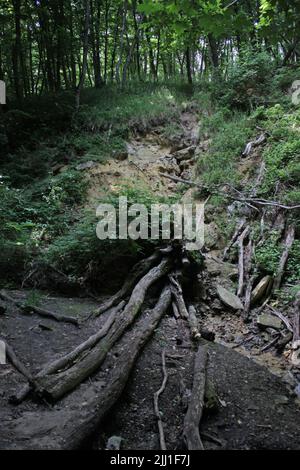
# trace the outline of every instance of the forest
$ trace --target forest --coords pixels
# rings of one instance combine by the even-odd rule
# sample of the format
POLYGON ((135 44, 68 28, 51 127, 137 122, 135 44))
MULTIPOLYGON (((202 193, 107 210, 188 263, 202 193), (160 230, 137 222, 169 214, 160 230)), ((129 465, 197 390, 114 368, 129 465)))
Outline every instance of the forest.
POLYGON ((294 0, 1 0, 0 9, 0 450, 109 450, 117 453, 120 465, 123 451, 176 452, 188 459, 195 450, 300 450, 300 2, 294 0))

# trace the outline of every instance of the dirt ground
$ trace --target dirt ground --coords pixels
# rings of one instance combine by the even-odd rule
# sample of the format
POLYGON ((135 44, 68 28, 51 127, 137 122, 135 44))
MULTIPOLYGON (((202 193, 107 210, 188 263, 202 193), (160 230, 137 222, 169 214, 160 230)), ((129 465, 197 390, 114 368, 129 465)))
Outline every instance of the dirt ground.
MULTIPOLYGON (((299 427, 300 423, 300 410, 296 398, 281 380, 265 368, 244 356, 218 343, 208 343, 209 351, 208 377, 214 385, 217 397, 211 410, 205 414, 201 427, 201 434, 206 449, 300 449, 299 427)), ((168 383, 159 403, 163 419, 168 450, 182 448, 181 435, 187 399, 192 380, 193 358, 195 346, 190 340, 188 329, 180 330, 170 312, 164 318, 139 358, 121 398, 106 418, 105 422, 94 430, 90 438, 82 444, 89 449, 104 449, 110 436, 122 437, 122 449, 159 449, 159 444, 156 419, 153 407, 153 395, 159 388, 162 380, 161 355, 164 349, 167 354, 168 383)), ((2 366, 0 377, 0 404, 1 416, 0 449, 29 448, 33 449, 60 448, 64 445, 59 438, 49 441, 49 435, 59 421, 63 436, 66 416, 77 416, 78 412, 84 413, 84 406, 112 367, 117 367, 118 350, 122 352, 122 342, 128 341, 132 331, 128 331, 120 343, 114 347, 99 372, 56 405, 36 403, 30 400, 18 406, 8 404, 8 399, 25 380, 11 365, 2 366)), ((1 332, 32 372, 36 372, 41 366, 85 339, 103 323, 105 316, 87 322, 79 329, 75 326, 58 323, 52 320, 42 320, 36 315, 27 316, 12 308, 0 321, 1 332), (50 329, 45 331, 45 324, 50 329)), ((95 306, 94 302, 84 299, 51 298, 44 299, 43 305, 69 314, 85 315, 95 306)))

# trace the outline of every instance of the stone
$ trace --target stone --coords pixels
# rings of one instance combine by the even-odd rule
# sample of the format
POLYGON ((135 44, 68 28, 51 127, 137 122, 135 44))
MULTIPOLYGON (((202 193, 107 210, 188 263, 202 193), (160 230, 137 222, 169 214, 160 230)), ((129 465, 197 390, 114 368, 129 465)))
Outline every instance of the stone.
POLYGON ((300 368, 300 340, 298 340, 293 342, 292 347, 291 362, 294 367, 300 368))
POLYGON ((122 150, 124 151, 114 151, 113 154, 114 158, 119 161, 125 161, 127 159, 129 155, 127 150, 122 150))
POLYGON ((243 309, 243 305, 241 301, 237 296, 227 289, 226 289, 220 285, 218 285, 217 288, 217 292, 220 299, 225 305, 235 310, 241 310, 243 309))
POLYGON ((120 450, 122 441, 124 440, 122 437, 118 436, 112 436, 107 440, 106 450, 120 450))
POLYGON ((76 170, 81 171, 85 171, 83 170, 89 169, 95 166, 97 164, 93 161, 87 161, 89 162, 85 162, 76 166, 76 170))
POLYGON ((251 304, 253 305, 260 301, 268 292, 272 282, 272 277, 268 275, 263 278, 258 284, 255 288, 252 293, 251 300, 251 304))
POLYGON ((174 155, 175 158, 180 161, 185 160, 190 160, 195 154, 195 146, 192 146, 185 148, 176 152, 174 155))
POLYGON ((257 325, 261 328, 272 328, 278 330, 282 329, 283 323, 279 318, 269 314, 262 314, 258 316, 257 321, 257 325))
POLYGON ((230 263, 224 262, 221 260, 213 257, 207 256, 204 262, 205 267, 209 274, 215 277, 220 275, 223 278, 227 279, 227 278, 231 279, 237 277, 238 273, 238 268, 234 265, 230 263))

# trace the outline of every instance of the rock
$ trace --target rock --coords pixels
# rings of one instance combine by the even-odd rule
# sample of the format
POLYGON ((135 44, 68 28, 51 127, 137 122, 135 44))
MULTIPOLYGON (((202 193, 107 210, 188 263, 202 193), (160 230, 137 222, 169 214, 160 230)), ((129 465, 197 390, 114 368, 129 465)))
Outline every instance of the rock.
POLYGON ((112 436, 107 440, 106 450, 120 450, 122 441, 124 440, 122 437, 118 436, 112 436))
POLYGON ((275 399, 274 401, 275 405, 279 406, 281 405, 285 405, 289 403, 289 398, 287 396, 283 395, 278 395, 275 399))
POLYGON ((220 285, 218 285, 217 288, 217 292, 220 299, 225 305, 235 310, 241 310, 243 309, 243 305, 240 299, 234 294, 220 285))
POLYGON ((124 150, 122 151, 115 151, 113 152, 113 156, 116 160, 121 161, 123 161, 127 159, 129 155, 128 152, 128 150, 124 150))
POLYGON ((220 275, 223 278, 227 279, 227 278, 231 279, 236 277, 238 274, 238 268, 234 265, 230 263, 224 262, 220 259, 208 256, 207 256, 204 262, 206 270, 207 270, 209 274, 215 277, 220 275))
POLYGON ((272 278, 271 276, 265 276, 259 283, 255 288, 252 293, 251 300, 251 304, 253 305, 260 301, 264 296, 266 296, 270 288, 271 288, 272 278))
POLYGON ((272 328, 278 330, 282 329, 283 323, 279 318, 269 314, 261 314, 263 315, 259 315, 257 319, 257 325, 261 328, 272 328))
POLYGON ((190 160, 195 154, 195 146, 192 146, 185 148, 176 152, 174 155, 175 158, 180 161, 185 160, 190 160))
POLYGON ((85 162, 76 166, 76 170, 81 171, 85 171, 83 170, 89 169, 95 166, 97 164, 93 161, 87 161, 89 162, 85 162))
POLYGON ((298 341, 294 341, 292 347, 291 362, 294 367, 300 368, 300 340, 296 340, 298 341))

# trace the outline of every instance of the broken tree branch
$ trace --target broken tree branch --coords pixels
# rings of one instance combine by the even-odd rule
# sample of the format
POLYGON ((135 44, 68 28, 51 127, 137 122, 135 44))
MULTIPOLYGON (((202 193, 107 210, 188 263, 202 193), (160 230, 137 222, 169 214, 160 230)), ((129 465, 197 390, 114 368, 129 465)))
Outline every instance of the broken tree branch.
POLYGON ((151 269, 138 283, 133 291, 129 301, 117 322, 104 338, 93 348, 91 352, 80 361, 62 373, 43 377, 38 380, 42 394, 49 399, 54 401, 59 399, 72 390, 87 378, 98 370, 105 358, 108 352, 126 330, 134 321, 144 301, 147 290, 153 283, 168 273, 171 267, 171 260, 165 257, 159 265, 151 269))
MULTIPOLYGON (((228 198, 232 200, 247 204, 253 204, 251 205, 278 207, 287 210, 300 210, 300 205, 288 206, 277 201, 271 201, 259 198, 241 197, 233 196, 223 191, 218 190, 214 190, 210 187, 205 186, 189 180, 187 180, 174 176, 160 172, 159 174, 163 177, 171 180, 177 182, 197 187, 202 190, 204 189, 212 194, 216 194, 223 197, 228 198)), ((230 184, 223 183, 222 186, 226 185, 230 187, 230 184)), ((240 191, 234 190, 238 193, 240 191)))
POLYGON ((250 230, 249 226, 247 226, 242 233, 239 238, 239 257, 238 266, 239 276, 238 287, 237 296, 241 298, 244 288, 244 279, 245 275, 244 262, 244 243, 245 239, 249 236, 250 230))
POLYGON ((291 332, 293 332, 293 328, 289 321, 284 315, 269 304, 266 304, 266 307, 270 309, 273 314, 282 320, 282 322, 286 325, 287 329, 291 332))
POLYGON ((203 412, 206 380, 206 373, 208 354, 206 347, 200 346, 197 353, 196 353, 194 361, 194 369, 193 384, 187 412, 184 420, 183 439, 188 450, 204 450, 204 448, 200 437, 199 428, 203 412))
POLYGON ((176 301, 178 309, 180 316, 187 321, 189 316, 183 296, 183 294, 181 286, 178 280, 175 275, 169 275, 169 279, 171 284, 171 290, 174 297, 176 301))
POLYGON ((117 293, 111 297, 93 313, 100 315, 119 302, 124 299, 135 285, 140 278, 146 274, 159 259, 159 253, 157 250, 155 253, 146 259, 142 260, 135 265, 130 272, 123 285, 117 293))
POLYGON ((30 305, 25 305, 9 296, 7 293, 2 290, 0 293, 0 298, 5 301, 12 303, 22 311, 27 314, 32 312, 32 311, 43 317, 54 319, 55 321, 60 322, 70 323, 76 326, 79 326, 79 322, 76 318, 58 314, 48 310, 38 307, 30 305))
MULTIPOLYGON (((98 332, 91 336, 85 341, 79 345, 69 353, 53 361, 45 366, 36 376, 37 379, 54 373, 63 369, 67 366, 72 364, 83 352, 90 348, 94 347, 108 332, 111 327, 115 321, 118 315, 125 305, 125 301, 122 301, 119 305, 112 310, 107 320, 102 327, 98 332)), ((10 401, 15 404, 21 403, 27 396, 30 392, 32 388, 32 382, 29 381, 30 383, 22 388, 18 393, 10 398, 10 401)), ((40 393, 37 386, 35 383, 35 393, 40 393)))
POLYGON ((242 219, 239 223, 229 243, 225 249, 223 255, 223 261, 227 260, 227 256, 230 250, 235 243, 241 232, 245 226, 246 221, 244 220, 246 219, 242 219))
POLYGON ((287 229, 286 235, 284 243, 284 250, 281 257, 276 277, 274 281, 273 290, 276 290, 280 288, 285 269, 289 255, 290 249, 291 249, 295 239, 295 229, 294 225, 290 225, 287 229))
POLYGON ((160 445, 161 450, 167 450, 166 445, 163 426, 163 423, 161 419, 161 414, 159 409, 159 405, 158 403, 160 395, 164 392, 167 383, 168 377, 166 366, 166 355, 164 350, 162 353, 162 362, 163 380, 162 384, 160 388, 157 392, 154 393, 154 406, 155 414, 157 418, 157 421, 159 433, 160 445))
POLYGON ((201 335, 199 331, 199 325, 198 320, 196 315, 196 311, 195 307, 191 305, 189 308, 188 312, 189 316, 188 319, 191 335, 192 339, 195 340, 199 340, 201 337, 201 335))

